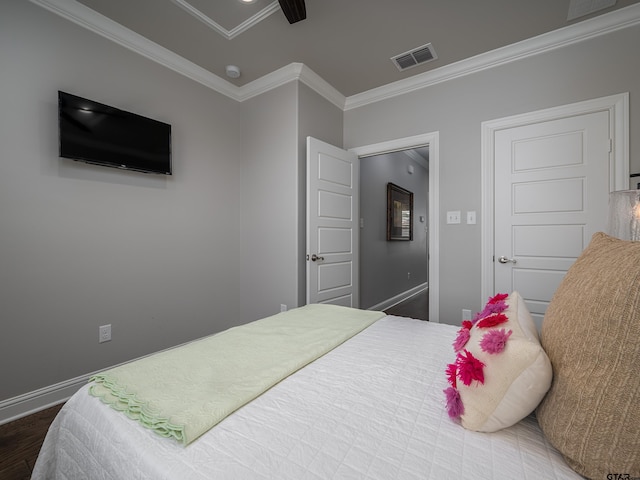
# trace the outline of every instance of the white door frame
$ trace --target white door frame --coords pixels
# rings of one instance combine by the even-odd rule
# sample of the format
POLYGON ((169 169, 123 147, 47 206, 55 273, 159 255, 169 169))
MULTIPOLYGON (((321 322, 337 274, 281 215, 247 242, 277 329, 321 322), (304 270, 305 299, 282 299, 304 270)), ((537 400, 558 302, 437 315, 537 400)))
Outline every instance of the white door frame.
POLYGON ((428 133, 349 149, 360 158, 378 155, 425 146, 429 145, 429 159, 428 164, 429 180, 428 207, 429 217, 428 222, 429 234, 428 261, 429 321, 439 322, 439 131, 428 133))
POLYGON ((602 111, 609 111, 610 129, 613 138, 610 183, 610 191, 629 189, 629 94, 628 92, 605 97, 488 121, 482 123, 481 154, 481 177, 483 221, 481 227, 481 250, 482 254, 481 265, 481 305, 494 293, 494 156, 495 152, 494 137, 496 131, 525 125, 538 122, 602 111))

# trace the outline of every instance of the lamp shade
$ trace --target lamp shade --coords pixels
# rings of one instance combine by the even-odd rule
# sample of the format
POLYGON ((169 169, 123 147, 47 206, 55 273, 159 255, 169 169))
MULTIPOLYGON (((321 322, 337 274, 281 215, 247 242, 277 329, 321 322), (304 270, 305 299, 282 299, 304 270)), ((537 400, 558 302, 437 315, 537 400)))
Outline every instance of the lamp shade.
POLYGON ((636 241, 640 241, 640 190, 623 190, 623 191, 610 192, 609 205, 608 234, 615 237, 625 240, 636 241))

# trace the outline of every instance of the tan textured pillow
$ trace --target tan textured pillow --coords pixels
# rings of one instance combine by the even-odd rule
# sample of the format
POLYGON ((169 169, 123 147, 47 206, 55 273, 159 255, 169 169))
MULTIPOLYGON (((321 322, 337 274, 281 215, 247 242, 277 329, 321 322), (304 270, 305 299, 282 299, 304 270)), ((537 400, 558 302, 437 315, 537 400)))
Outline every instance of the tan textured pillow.
POLYGON ((632 478, 640 475, 640 242, 625 242, 600 232, 593 235, 591 242, 568 272, 554 295, 545 315, 542 327, 541 342, 551 361, 554 374, 551 388, 537 410, 538 421, 547 438, 565 457, 569 465, 580 474, 593 479, 606 479, 608 474, 627 474, 632 478))

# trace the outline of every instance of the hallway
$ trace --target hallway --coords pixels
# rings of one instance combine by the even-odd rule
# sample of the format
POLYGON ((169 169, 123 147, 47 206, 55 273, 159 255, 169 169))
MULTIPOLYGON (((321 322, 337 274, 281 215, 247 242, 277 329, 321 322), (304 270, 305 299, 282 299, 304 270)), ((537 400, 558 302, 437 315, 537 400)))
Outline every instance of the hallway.
POLYGON ((403 316, 428 321, 429 305, 429 291, 428 288, 404 301, 385 310, 385 314, 392 315, 403 316))

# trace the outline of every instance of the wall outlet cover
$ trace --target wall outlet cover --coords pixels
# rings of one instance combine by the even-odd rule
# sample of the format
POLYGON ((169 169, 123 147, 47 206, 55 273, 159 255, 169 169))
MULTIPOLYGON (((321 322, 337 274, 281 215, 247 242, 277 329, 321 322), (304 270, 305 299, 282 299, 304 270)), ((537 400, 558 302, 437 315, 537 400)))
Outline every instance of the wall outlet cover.
POLYGON ((111 324, 107 324, 109 325, 104 325, 99 327, 99 343, 102 343, 107 342, 111 340, 111 324))

